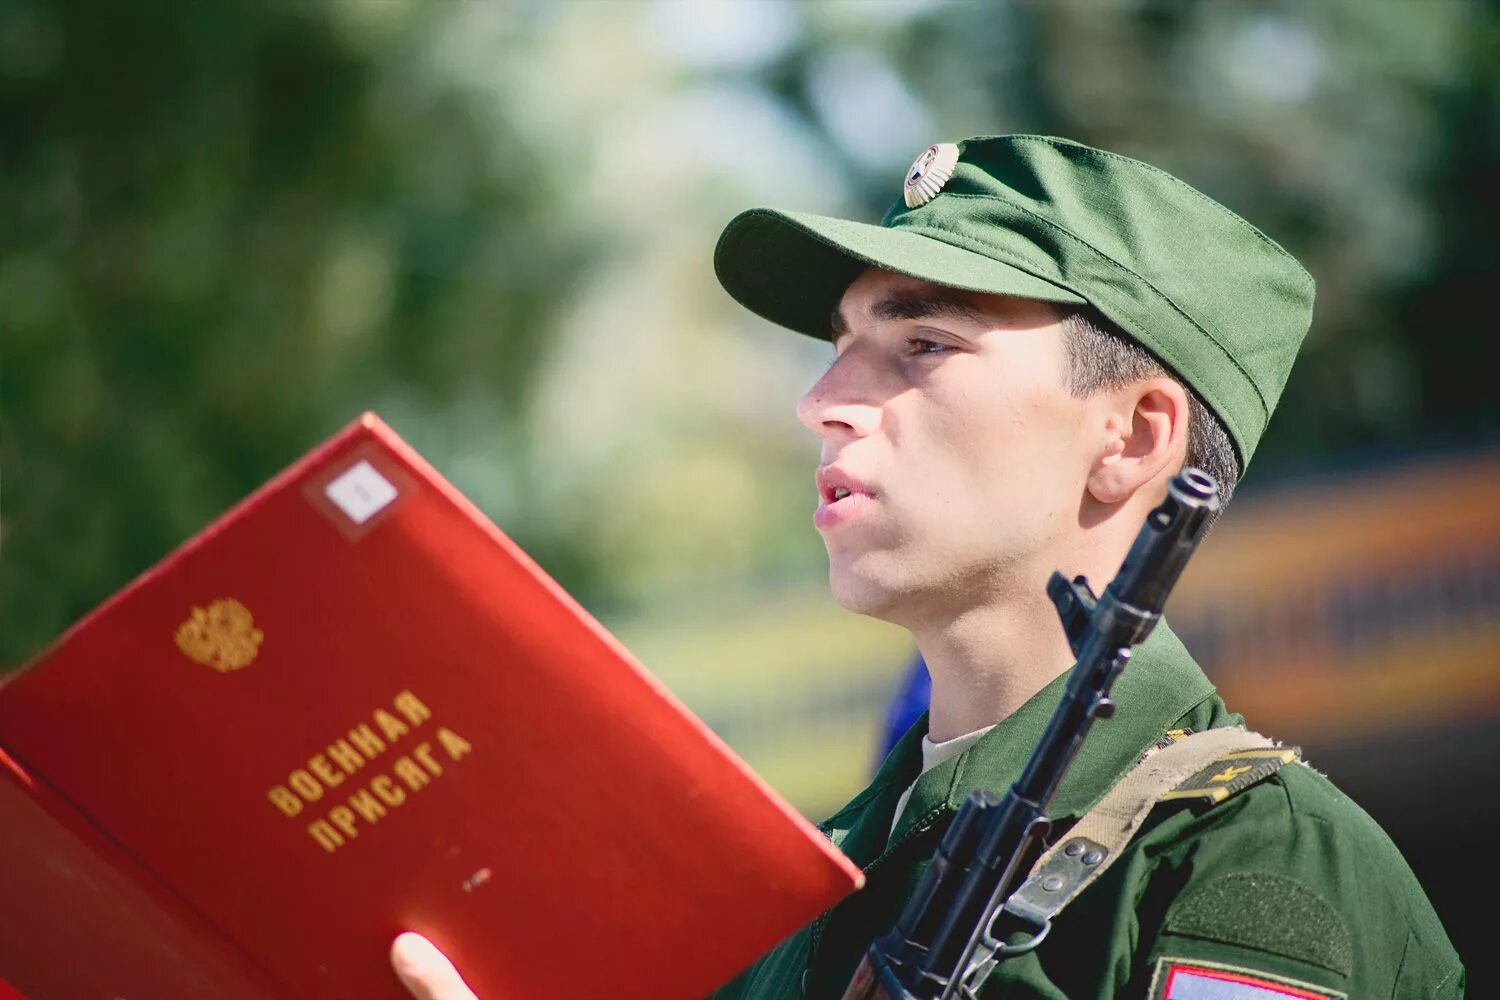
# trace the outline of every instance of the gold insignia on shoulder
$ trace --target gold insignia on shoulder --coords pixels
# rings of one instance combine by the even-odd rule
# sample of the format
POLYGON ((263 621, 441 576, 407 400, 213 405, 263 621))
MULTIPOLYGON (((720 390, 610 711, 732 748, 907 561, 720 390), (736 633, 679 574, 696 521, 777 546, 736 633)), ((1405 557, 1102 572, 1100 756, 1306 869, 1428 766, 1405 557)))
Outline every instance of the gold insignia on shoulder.
POLYGON ((1159 801, 1190 799, 1202 799, 1214 803, 1220 802, 1268 777, 1285 765, 1297 759, 1301 750, 1292 746, 1242 751, 1225 754, 1182 782, 1173 790, 1161 795, 1159 801))
POLYGON ((227 598, 213 601, 207 608, 193 607, 187 620, 180 625, 175 634, 175 640, 179 649, 193 661, 222 672, 228 672, 248 666, 256 657, 263 638, 262 630, 255 628, 252 615, 248 608, 237 600, 227 598))
POLYGON ((1229 782, 1246 772, 1251 771, 1254 765, 1240 765, 1242 766, 1229 765, 1222 771, 1211 776, 1208 780, 1212 782, 1229 782))
POLYGON ((925 204, 933 199, 951 176, 959 158, 958 145, 951 143, 939 143, 929 147, 916 158, 906 175, 903 187, 903 197, 908 208, 915 208, 925 204))

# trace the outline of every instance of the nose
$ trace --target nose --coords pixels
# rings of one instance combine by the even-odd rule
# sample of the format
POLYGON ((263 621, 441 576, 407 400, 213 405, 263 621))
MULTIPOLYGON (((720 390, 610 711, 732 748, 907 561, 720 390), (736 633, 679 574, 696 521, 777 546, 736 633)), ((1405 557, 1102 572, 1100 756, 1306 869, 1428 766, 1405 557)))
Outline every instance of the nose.
POLYGON ((875 400, 868 378, 863 377, 851 351, 836 359, 833 364, 802 398, 797 407, 798 419, 827 443, 867 436, 879 427, 882 409, 875 400))

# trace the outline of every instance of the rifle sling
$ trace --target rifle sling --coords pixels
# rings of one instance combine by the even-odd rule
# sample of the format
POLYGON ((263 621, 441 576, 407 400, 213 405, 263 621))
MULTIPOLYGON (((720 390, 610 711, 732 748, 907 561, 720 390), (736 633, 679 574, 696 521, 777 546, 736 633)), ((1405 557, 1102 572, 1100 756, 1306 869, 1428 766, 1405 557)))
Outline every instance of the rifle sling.
POLYGON ((1003 909, 1038 928, 1045 926, 1112 865, 1121 854, 1157 802, 1163 799, 1202 798, 1214 804, 1271 774, 1297 757, 1298 749, 1280 747, 1271 739, 1240 727, 1222 727, 1188 735, 1148 755, 1111 788, 1099 802, 1086 812, 1063 838, 1040 857, 1021 886, 1008 899, 1003 909))

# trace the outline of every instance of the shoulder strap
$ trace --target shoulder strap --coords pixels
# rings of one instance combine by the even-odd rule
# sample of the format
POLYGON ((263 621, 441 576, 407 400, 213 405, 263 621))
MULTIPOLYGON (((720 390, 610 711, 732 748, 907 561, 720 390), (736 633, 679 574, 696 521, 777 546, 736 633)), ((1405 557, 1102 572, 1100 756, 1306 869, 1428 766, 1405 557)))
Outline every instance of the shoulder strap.
POLYGON ((1036 926, 1044 926, 1116 861, 1157 801, 1199 797, 1217 803, 1273 773, 1299 755, 1297 748, 1281 747, 1265 736, 1237 727, 1224 727, 1188 735, 1148 755, 1121 779, 1062 839, 1039 858, 1025 882, 1011 895, 1004 909, 1036 926))

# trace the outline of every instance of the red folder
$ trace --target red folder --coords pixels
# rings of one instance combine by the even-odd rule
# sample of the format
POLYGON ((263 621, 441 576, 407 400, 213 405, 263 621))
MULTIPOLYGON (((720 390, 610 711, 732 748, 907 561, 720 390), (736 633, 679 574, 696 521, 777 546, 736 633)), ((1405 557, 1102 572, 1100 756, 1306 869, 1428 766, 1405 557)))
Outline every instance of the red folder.
POLYGON ((522 552, 378 419, 369 414, 268 484, 74 627, 32 667, 0 688, 0 978, 36 1000, 73 997, 402 997, 385 956, 399 930, 419 929, 451 955, 481 998, 701 996, 857 886, 860 872, 760 780, 522 552))

